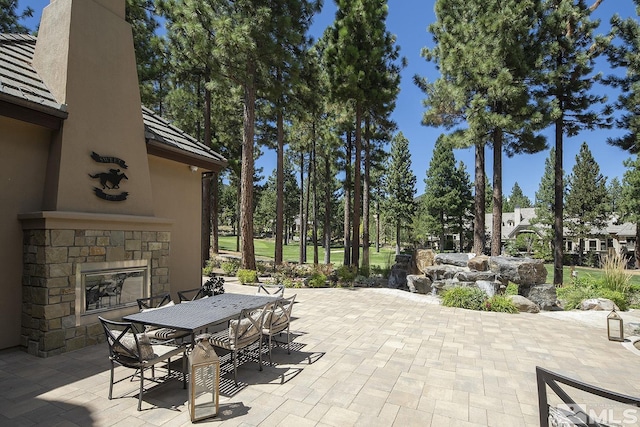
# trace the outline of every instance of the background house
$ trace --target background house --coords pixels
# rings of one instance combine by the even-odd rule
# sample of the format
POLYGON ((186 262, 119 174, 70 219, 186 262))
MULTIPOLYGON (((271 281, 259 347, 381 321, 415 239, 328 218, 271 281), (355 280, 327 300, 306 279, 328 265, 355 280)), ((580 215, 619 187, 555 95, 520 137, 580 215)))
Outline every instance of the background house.
POLYGON ((38 39, 23 35, 0 35, 0 146, 3 154, 0 158, 0 234, 5 237, 0 252, 3 297, 0 301, 0 349, 20 345, 33 354, 44 357, 89 345, 103 339, 96 316, 116 318, 136 310, 135 297, 198 287, 201 283, 201 172, 221 170, 226 164, 226 159, 141 106, 131 28, 125 20, 125 0, 53 0, 43 11, 38 39))

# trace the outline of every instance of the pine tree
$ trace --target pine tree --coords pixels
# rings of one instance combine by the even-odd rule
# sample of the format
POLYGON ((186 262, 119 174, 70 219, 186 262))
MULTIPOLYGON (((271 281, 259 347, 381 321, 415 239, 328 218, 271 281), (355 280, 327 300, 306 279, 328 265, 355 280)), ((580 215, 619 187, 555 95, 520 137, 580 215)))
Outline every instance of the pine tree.
POLYGON ((583 143, 576 158, 576 162, 568 179, 568 190, 566 198, 566 214, 568 219, 566 225, 571 235, 579 237, 579 259, 581 266, 584 249, 584 239, 593 235, 605 227, 609 215, 606 179, 600 172, 599 166, 593 157, 586 143, 583 143))
POLYGON ((386 99, 381 93, 387 94, 389 76, 393 74, 395 69, 394 63, 398 56, 398 49, 395 45, 395 38, 386 29, 386 20, 388 9, 386 0, 336 0, 338 8, 334 25, 327 30, 327 44, 324 54, 334 99, 344 102, 353 102, 355 112, 353 182, 353 209, 352 218, 353 240, 350 265, 359 268, 360 227, 362 184, 361 180, 362 150, 362 128, 365 111, 369 105, 378 105, 379 99, 386 99))
MULTIPOLYGON (((609 47, 608 52, 609 62, 613 67, 626 69, 624 76, 610 75, 606 80, 608 84, 620 88, 621 92, 614 107, 624 112, 616 121, 616 127, 627 131, 626 135, 616 138, 610 138, 606 141, 612 145, 617 146, 633 154, 640 152, 640 113, 637 107, 640 103, 640 25, 637 19, 631 18, 623 20, 616 14, 611 20, 611 36, 620 39, 621 43, 609 47)), ((634 0, 636 7, 636 14, 640 17, 640 0, 634 0)))
POLYGON ((126 21, 130 23, 132 27, 139 85, 142 104, 163 115, 162 107, 163 99, 168 89, 168 63, 164 59, 164 47, 163 38, 156 34, 159 24, 157 18, 153 0, 126 0, 126 21))
POLYGON ((610 204, 609 211, 614 214, 619 213, 623 195, 623 190, 622 186, 618 177, 614 177, 609 183, 607 188, 607 192, 609 197, 610 204))
POLYGON ((20 21, 33 16, 33 9, 30 7, 25 8, 21 13, 17 13, 18 1, 14 0, 0 0, 0 33, 22 33, 24 34, 29 33, 29 28, 21 24, 20 21))
POLYGON ((396 254, 400 254, 400 232, 402 224, 410 224, 416 209, 414 200, 415 194, 416 177, 411 170, 411 158, 409 150, 409 142, 400 131, 392 140, 390 161, 386 181, 386 188, 387 198, 385 201, 385 211, 387 215, 393 222, 396 227, 396 254))
POLYGON ((628 159, 623 163, 627 168, 623 177, 622 195, 620 207, 621 219, 627 221, 634 223, 636 227, 635 246, 634 250, 635 258, 634 263, 636 268, 640 268, 640 157, 636 156, 636 159, 628 159))
POLYGON ((543 236, 543 243, 550 248, 553 242, 554 236, 554 231, 553 227, 555 219, 554 215, 555 207, 555 151, 552 147, 549 157, 545 161, 545 169, 540 182, 538 189, 535 194, 534 209, 535 207, 535 217, 532 221, 532 225, 534 225, 543 236))
POLYGON ((603 51, 597 43, 593 34, 599 23, 590 19, 590 15, 601 2, 597 0, 590 9, 583 0, 544 0, 542 4, 542 17, 538 32, 538 44, 546 54, 543 59, 539 82, 541 89, 538 96, 545 96, 557 105, 552 114, 555 129, 554 198, 554 270, 553 283, 557 285, 563 284, 563 250, 564 210, 563 201, 564 193, 563 170, 563 140, 565 135, 574 136, 583 130, 610 126, 609 109, 605 108, 600 114, 592 108, 606 100, 606 96, 590 93, 595 81, 592 75, 594 62, 603 51))
POLYGON ((503 203, 503 208, 505 212, 514 212, 515 208, 528 208, 532 206, 531 200, 525 195, 517 182, 515 182, 512 188, 510 196, 506 199, 506 203, 503 203))
POLYGON ((502 184, 502 160, 503 150, 509 155, 535 152, 545 148, 544 137, 534 134, 545 125, 546 105, 536 105, 529 85, 538 55, 537 47, 532 37, 537 12, 535 1, 485 1, 439 0, 436 4, 437 22, 429 27, 437 44, 434 49, 423 49, 423 56, 437 63, 442 76, 432 84, 417 76, 416 82, 428 96, 424 103, 427 110, 422 118, 424 124, 452 129, 464 122, 468 127, 456 129, 449 137, 456 148, 476 146, 476 201, 474 247, 475 252, 483 251, 484 223, 484 151, 480 148, 489 141, 493 147, 493 213, 492 254, 499 254, 501 246, 502 184))
POLYGON ((426 214, 426 226, 430 234, 438 236, 439 240, 439 251, 446 250, 446 234, 451 232, 458 224, 458 218, 454 213, 461 202, 461 196, 458 181, 458 172, 456 168, 456 163, 452 147, 445 143, 441 135, 436 142, 425 181, 425 194, 421 200, 426 214))

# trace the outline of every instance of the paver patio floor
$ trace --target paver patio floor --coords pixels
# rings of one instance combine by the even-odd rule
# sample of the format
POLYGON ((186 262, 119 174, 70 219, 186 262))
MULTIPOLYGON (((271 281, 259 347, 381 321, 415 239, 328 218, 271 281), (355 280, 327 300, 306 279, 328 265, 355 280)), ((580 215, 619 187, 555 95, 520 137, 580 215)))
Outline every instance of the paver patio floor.
MULTIPOLYGON (((448 426, 538 426, 538 411, 535 366, 541 366, 584 382, 629 395, 640 396, 639 356, 606 338, 606 324, 592 325, 561 317, 530 314, 509 315, 448 308, 435 304, 427 297, 394 290, 393 289, 286 289, 285 296, 298 293, 293 312, 292 333, 295 337, 290 356, 283 347, 273 350, 274 364, 259 372, 253 360, 242 364, 238 371, 239 387, 235 387, 229 374, 224 375, 219 417, 198 424, 222 426, 448 426)), ((177 378, 151 388, 145 395, 141 412, 136 411, 138 382, 115 384, 113 400, 108 400, 109 367, 106 343, 46 359, 37 358, 17 350, 0 351, 0 425, 23 426, 186 426, 191 424, 186 403, 187 394, 177 378)), ((227 282, 226 292, 253 293, 256 289, 227 282)), ((126 371, 120 367, 117 372, 123 377, 126 371)))

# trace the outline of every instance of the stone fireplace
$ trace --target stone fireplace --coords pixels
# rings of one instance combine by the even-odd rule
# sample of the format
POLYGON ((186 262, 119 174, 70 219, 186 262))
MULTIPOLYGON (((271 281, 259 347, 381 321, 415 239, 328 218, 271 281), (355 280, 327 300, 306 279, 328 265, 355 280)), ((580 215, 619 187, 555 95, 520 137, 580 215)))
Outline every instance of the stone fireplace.
POLYGON ((22 325, 21 344, 30 354, 45 357, 84 347, 101 341, 104 335, 97 320, 98 316, 118 317, 137 311, 136 299, 163 292, 169 292, 169 269, 171 234, 168 230, 171 225, 156 218, 146 218, 90 214, 66 214, 58 212, 42 212, 22 216, 24 235, 23 255, 24 259, 22 325))

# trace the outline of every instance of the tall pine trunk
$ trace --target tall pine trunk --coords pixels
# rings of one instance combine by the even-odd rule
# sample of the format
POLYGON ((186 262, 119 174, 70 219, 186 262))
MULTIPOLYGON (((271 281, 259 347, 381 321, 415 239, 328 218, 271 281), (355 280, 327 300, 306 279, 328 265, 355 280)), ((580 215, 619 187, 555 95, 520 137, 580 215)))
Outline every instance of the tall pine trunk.
POLYGON ((241 191, 240 222, 241 256, 241 268, 251 270, 256 270, 255 254, 253 238, 253 202, 254 152, 255 100, 256 102, 255 77, 255 64, 250 62, 247 65, 247 73, 248 79, 245 83, 244 92, 243 125, 242 159, 241 168, 241 191))
POLYGON ((484 253, 485 232, 485 177, 484 170, 485 162, 484 143, 477 143, 475 146, 475 187, 474 210, 475 214, 474 223, 474 251, 476 255, 480 255, 484 253))
POLYGON ((211 250, 214 255, 217 255, 219 252, 219 229, 218 225, 219 217, 219 178, 218 173, 213 172, 212 176, 211 187, 211 198, 212 202, 211 207, 211 216, 212 238, 212 245, 211 250))
MULTIPOLYGON (((202 187, 202 234, 201 239, 202 243, 201 258, 202 267, 206 266, 208 260, 211 252, 212 216, 211 184, 212 174, 205 174, 201 181, 202 187)), ((212 147, 211 116, 211 91, 206 88, 207 86, 205 81, 204 102, 204 110, 203 114, 204 124, 204 142, 207 147, 212 147)), ((206 75, 209 76, 208 70, 206 70, 206 75)))
POLYGON ((211 243, 210 236, 211 238, 211 204, 210 202, 212 173, 203 173, 201 177, 202 201, 201 230, 201 266, 205 267, 209 258, 211 243))
POLYGON ((376 248, 376 253, 380 253, 380 204, 379 200, 375 200, 375 213, 374 220, 375 218, 376 236, 375 242, 376 248))
POLYGON ((279 108, 277 114, 277 168, 276 172, 277 176, 276 203, 275 245, 274 261, 275 265, 281 265, 283 260, 283 240, 284 218, 284 130, 282 109, 279 108))
POLYGON ((304 154, 301 150, 300 155, 300 196, 299 209, 300 227, 299 250, 299 264, 304 264, 306 261, 306 219, 304 207, 305 194, 304 187, 304 154))
POLYGON ((352 153, 351 132, 347 130, 346 139, 345 177, 344 190, 344 221, 343 226, 344 248, 344 254, 343 265, 347 266, 351 266, 351 229, 350 225, 351 211, 351 155, 352 153))
MULTIPOLYGON (((640 268, 640 222, 636 223, 636 235, 634 251, 634 264, 636 269, 640 268)), ((628 263, 628 260, 624 261, 628 263)))
POLYGON ((554 285, 561 285, 563 282, 563 214, 564 192, 563 167, 563 138, 564 120, 562 115, 556 120, 555 135, 555 142, 554 193, 554 240, 553 244, 554 254, 554 272, 553 281, 554 285))
POLYGON ((501 228, 502 230, 502 154, 503 134, 501 129, 495 129, 493 141, 493 196, 492 234, 491 251, 491 256, 499 256, 502 251, 501 228))
POLYGON ((309 166, 307 169, 307 182, 305 192, 305 205, 304 209, 305 211, 304 215, 305 219, 305 226, 304 241, 303 245, 304 249, 304 263, 308 262, 307 261, 307 240, 309 216, 310 209, 311 187, 312 183, 311 182, 311 153, 309 156, 309 166))
POLYGON ((313 191, 312 190, 313 200, 312 206, 313 220, 312 232, 313 248, 313 262, 316 267, 319 263, 318 233, 318 215, 317 184, 317 174, 316 151, 316 138, 315 119, 312 123, 312 141, 311 164, 310 168, 313 191))
POLYGON ((362 260, 361 265, 365 272, 369 273, 370 261, 369 247, 370 245, 370 234, 369 232, 370 222, 370 146, 369 117, 367 117, 365 127, 364 154, 365 154, 364 165, 363 201, 363 227, 362 250, 362 260))
POLYGON ((356 116, 355 139, 354 181, 353 194, 353 215, 352 226, 353 230, 352 239, 352 251, 351 264, 356 270, 359 268, 360 250, 360 226, 361 204, 361 190, 362 186, 361 179, 362 133, 361 129, 362 115, 362 107, 360 102, 356 102, 356 116))
POLYGON ((324 195, 325 206, 324 215, 323 238, 324 236, 324 262, 327 266, 331 261, 331 189, 331 185, 330 180, 331 172, 329 154, 328 149, 325 153, 324 162, 324 171, 325 169, 324 177, 325 181, 324 186, 325 190, 324 195))

